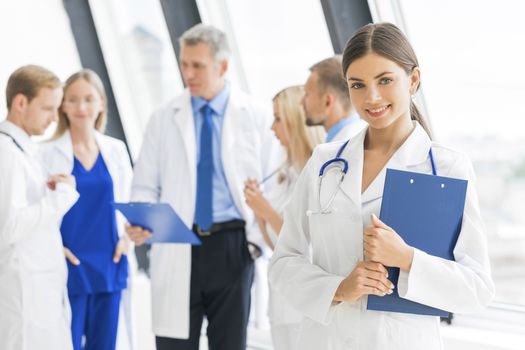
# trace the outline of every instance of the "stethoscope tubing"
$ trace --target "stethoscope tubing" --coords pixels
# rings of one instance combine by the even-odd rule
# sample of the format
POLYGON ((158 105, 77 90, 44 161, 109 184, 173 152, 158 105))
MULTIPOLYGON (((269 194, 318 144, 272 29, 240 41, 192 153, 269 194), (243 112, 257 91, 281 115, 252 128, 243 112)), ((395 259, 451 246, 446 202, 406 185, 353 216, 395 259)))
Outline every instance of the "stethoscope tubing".
MULTIPOLYGON (((307 211, 307 215, 318 214, 327 214, 331 212, 329 209, 334 201, 336 196, 339 191, 344 178, 347 173, 349 169, 348 161, 340 156, 343 152, 350 140, 348 140, 340 147, 335 157, 325 162, 321 167, 319 173, 318 195, 319 207, 319 211, 315 212, 310 210, 307 211), (329 199, 327 203, 324 207, 321 204, 321 195, 322 181, 326 171, 330 165, 336 164, 341 162, 341 176, 337 188, 334 192, 329 199)), ((437 174, 436 168, 432 151, 432 146, 429 150, 429 155, 432 169, 432 173, 435 177, 437 174)))

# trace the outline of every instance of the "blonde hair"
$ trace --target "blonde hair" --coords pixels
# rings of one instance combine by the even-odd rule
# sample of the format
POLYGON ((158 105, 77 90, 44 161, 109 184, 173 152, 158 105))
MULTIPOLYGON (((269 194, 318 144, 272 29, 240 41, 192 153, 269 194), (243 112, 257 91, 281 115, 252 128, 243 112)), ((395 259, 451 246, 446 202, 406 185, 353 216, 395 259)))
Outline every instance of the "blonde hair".
POLYGON ((82 79, 89 83, 96 89, 103 101, 104 107, 97 117, 95 123, 95 129, 102 133, 104 133, 107 122, 107 98, 103 84, 99 76, 93 71, 89 69, 83 69, 70 76, 66 81, 63 88, 64 94, 63 100, 58 112, 59 116, 59 119, 57 127, 52 139, 56 139, 63 135, 69 127, 69 121, 63 109, 63 105, 67 90, 73 83, 81 79, 82 79))
POLYGON ((277 109, 278 115, 281 119, 283 123, 285 133, 289 141, 287 149, 287 163, 300 171, 305 165, 307 161, 310 157, 313 149, 317 144, 322 143, 325 137, 325 130, 320 126, 313 126, 311 127, 306 125, 306 116, 301 104, 301 100, 304 94, 303 86, 292 86, 284 89, 277 93, 273 99, 277 109))
POLYGON ((36 96, 41 88, 48 88, 55 89, 60 87, 61 85, 60 79, 52 72, 40 66, 34 65, 27 65, 19 68, 11 74, 8 80, 6 90, 6 101, 7 109, 9 112, 13 100, 16 95, 19 94, 25 95, 29 103, 36 96))

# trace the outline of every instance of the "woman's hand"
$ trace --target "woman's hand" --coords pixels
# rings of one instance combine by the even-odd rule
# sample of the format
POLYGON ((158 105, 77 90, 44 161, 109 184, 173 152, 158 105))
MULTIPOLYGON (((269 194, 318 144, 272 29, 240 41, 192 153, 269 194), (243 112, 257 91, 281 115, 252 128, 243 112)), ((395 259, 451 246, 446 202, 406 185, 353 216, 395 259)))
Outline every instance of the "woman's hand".
POLYGON ((120 237, 118 242, 117 243, 114 254, 113 258, 113 262, 115 263, 119 263, 122 255, 127 255, 129 248, 130 239, 125 235, 121 236, 123 237, 120 237))
POLYGON ((125 224, 125 229, 130 239, 134 242, 136 246, 141 246, 146 240, 152 236, 151 232, 139 226, 133 226, 128 223, 125 224))
POLYGON ((391 228, 385 224, 372 213, 371 220, 372 226, 367 227, 364 232, 364 255, 368 260, 381 263, 385 266, 398 267, 406 271, 410 271, 411 266, 414 253, 412 247, 406 244, 402 238, 391 228))
POLYGON ((334 302, 354 302, 364 295, 372 295, 383 296, 387 294, 391 294, 394 286, 388 279, 388 272, 382 264, 375 262, 366 262, 360 261, 348 277, 345 278, 340 284, 334 296, 334 302))
POLYGON ((273 209, 269 203, 260 189, 257 180, 248 178, 245 183, 244 193, 247 205, 253 210, 255 215, 262 218, 267 218, 273 209))
POLYGON ((80 265, 80 261, 68 248, 64 247, 63 248, 65 256, 70 263, 76 266, 80 265))

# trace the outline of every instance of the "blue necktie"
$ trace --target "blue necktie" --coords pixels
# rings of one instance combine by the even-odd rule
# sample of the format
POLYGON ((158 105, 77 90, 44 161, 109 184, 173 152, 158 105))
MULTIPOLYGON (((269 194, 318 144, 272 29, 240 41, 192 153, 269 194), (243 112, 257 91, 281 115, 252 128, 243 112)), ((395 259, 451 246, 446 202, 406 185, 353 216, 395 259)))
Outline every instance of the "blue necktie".
POLYGON ((213 197, 212 181, 213 173, 213 154, 212 133, 213 135, 212 115, 213 111, 209 104, 205 104, 201 110, 204 117, 201 129, 200 140, 200 155, 197 167, 197 195, 196 200, 195 223, 204 231, 208 230, 213 221, 213 213, 212 209, 213 197))

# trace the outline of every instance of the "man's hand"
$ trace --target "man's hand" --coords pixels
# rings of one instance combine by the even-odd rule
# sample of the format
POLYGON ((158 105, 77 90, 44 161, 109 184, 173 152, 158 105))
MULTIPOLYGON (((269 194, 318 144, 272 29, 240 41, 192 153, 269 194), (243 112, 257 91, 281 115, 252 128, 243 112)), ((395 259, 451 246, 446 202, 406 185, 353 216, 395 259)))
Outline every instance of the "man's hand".
POLYGON ((139 226, 133 226, 126 222, 125 227, 126 231, 130 239, 134 242, 136 246, 141 246, 145 241, 151 237, 152 237, 152 233, 149 231, 139 226))

